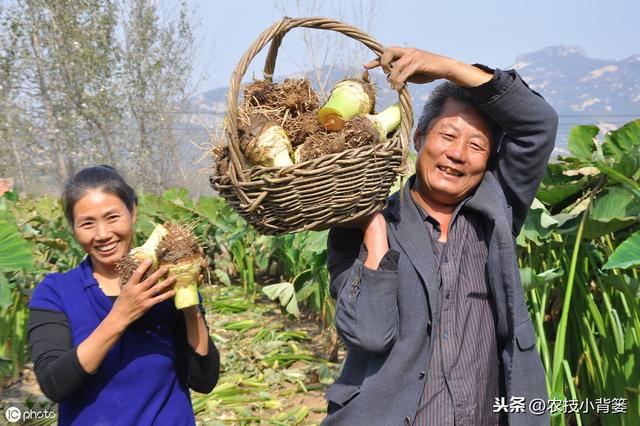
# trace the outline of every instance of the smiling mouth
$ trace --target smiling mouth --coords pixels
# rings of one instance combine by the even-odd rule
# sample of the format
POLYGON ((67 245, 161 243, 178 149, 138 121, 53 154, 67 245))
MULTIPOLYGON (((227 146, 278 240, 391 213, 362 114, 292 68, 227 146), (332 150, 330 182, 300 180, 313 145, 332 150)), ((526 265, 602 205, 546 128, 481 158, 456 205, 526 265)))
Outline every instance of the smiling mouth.
POLYGON ((107 244, 99 246, 95 246, 95 248, 99 253, 104 254, 109 254, 114 251, 118 243, 118 241, 107 244))
POLYGON ((443 166, 437 166, 438 169, 444 173, 452 176, 459 177, 463 175, 463 173, 455 169, 449 167, 443 166))

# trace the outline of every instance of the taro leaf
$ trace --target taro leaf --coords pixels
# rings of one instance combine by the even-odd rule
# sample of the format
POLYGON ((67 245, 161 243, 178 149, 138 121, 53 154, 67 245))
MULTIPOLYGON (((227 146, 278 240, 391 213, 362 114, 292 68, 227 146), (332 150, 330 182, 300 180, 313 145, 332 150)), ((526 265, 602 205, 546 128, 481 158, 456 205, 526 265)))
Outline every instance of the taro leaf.
POLYGON ((39 198, 35 204, 35 209, 39 217, 48 221, 54 221, 61 217, 62 213, 62 208, 59 200, 53 198, 47 197, 39 198))
POLYGON ((15 202, 17 202, 19 199, 19 194, 14 190, 10 190, 6 192, 1 196, 3 197, 10 201, 15 202))
POLYGON ((531 267, 526 267, 520 269, 520 276, 523 288, 525 292, 529 291, 564 275, 564 271, 562 267, 553 268, 542 272, 536 275, 531 267))
POLYGON ((620 185, 609 186, 596 196, 590 211, 590 217, 597 220, 604 221, 613 219, 634 218, 640 214, 640 200, 634 198, 633 194, 620 185))
POLYGON ((22 238, 17 227, 4 221, 0 221, 0 270, 9 271, 16 271, 22 269, 29 269, 33 267, 33 261, 30 244, 22 238))
POLYGON ((272 300, 279 299, 280 305, 290 314, 297 318, 299 317, 299 310, 294 285, 288 282, 281 282, 283 283, 274 284, 262 287, 262 291, 272 300))
POLYGON ((618 129, 606 134, 604 138, 604 143, 602 147, 604 153, 606 157, 612 158, 619 162, 627 155, 633 151, 634 147, 640 145, 640 119, 630 122, 618 129))
POLYGON ((566 167, 561 164, 549 164, 542 182, 537 192, 536 197, 548 206, 553 206, 580 192, 588 181, 589 178, 582 176, 576 180, 576 176, 570 176, 563 173, 566 167))
POLYGON ((549 236, 557 226, 558 222, 554 217, 550 215, 542 203, 538 200, 534 199, 531 208, 520 233, 517 239, 518 245, 526 247, 528 240, 539 246, 543 243, 539 240, 549 237, 549 236))
POLYGON ((232 286, 231 280, 227 272, 218 268, 216 268, 213 273, 217 281, 228 287, 232 286))
POLYGON ((315 232, 309 231, 306 236, 304 243, 304 251, 308 251, 315 255, 323 253, 326 249, 327 245, 327 239, 328 233, 327 231, 321 232, 315 232))
POLYGON ((221 198, 211 197, 201 197, 198 201, 195 207, 196 212, 201 216, 207 219, 211 224, 215 224, 220 221, 220 217, 224 202, 221 198))
POLYGON ((189 209, 193 209, 194 206, 192 201, 186 188, 170 188, 163 193, 162 197, 163 199, 171 202, 176 205, 189 209))
POLYGON ((12 304, 11 291, 10 284, 5 275, 0 271, 0 310, 6 308, 12 304))
POLYGON ((608 176, 612 181, 621 183, 634 194, 634 195, 640 199, 640 184, 639 184, 619 171, 611 167, 605 163, 601 161, 595 161, 595 166, 608 176))
POLYGON ((593 154, 596 150, 594 139, 599 133, 599 128, 594 125, 581 125, 573 128, 569 134, 568 143, 568 148, 572 155, 581 159, 590 160, 593 154))
POLYGON ((591 239, 597 238, 603 235, 623 229, 638 222, 640 214, 640 200, 636 199, 633 194, 621 186, 618 185, 605 188, 594 200, 589 213, 589 220, 585 223, 584 234, 584 238, 591 239))
POLYGON ((609 269, 618 268, 625 269, 640 266, 640 231, 633 234, 620 244, 611 255, 603 266, 604 269, 609 269))

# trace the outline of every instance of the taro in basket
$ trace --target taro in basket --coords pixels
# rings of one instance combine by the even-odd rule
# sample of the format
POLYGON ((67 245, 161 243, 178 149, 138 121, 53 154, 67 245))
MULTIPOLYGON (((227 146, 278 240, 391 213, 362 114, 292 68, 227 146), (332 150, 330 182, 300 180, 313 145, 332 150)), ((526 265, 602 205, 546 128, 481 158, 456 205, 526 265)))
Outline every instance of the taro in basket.
MULTIPOLYGON (((334 20, 319 18, 284 18, 262 33, 245 54, 236 68, 229 87, 225 135, 228 144, 216 167, 216 173, 210 180, 213 187, 245 220, 263 234, 278 234, 308 230, 321 230, 369 215, 384 208, 391 187, 399 174, 404 171, 412 120, 412 106, 406 86, 399 91, 399 104, 383 111, 377 120, 360 118, 345 122, 331 101, 318 111, 319 101, 305 80, 286 80, 280 85, 271 83, 277 52, 283 37, 289 30, 297 27, 333 30, 360 41, 380 57, 384 49, 378 42, 358 29, 334 20), (271 42, 264 69, 265 80, 252 83, 245 89, 243 105, 239 107, 237 103, 241 81, 251 61, 267 43, 271 42), (380 121, 394 121, 399 114, 400 128, 387 138, 384 126, 378 126, 380 121), (270 161, 255 166, 264 155, 269 155, 270 161), (270 142, 256 144, 257 137, 270 142)), ((366 110, 347 113, 346 117, 371 112, 373 104, 366 110)))

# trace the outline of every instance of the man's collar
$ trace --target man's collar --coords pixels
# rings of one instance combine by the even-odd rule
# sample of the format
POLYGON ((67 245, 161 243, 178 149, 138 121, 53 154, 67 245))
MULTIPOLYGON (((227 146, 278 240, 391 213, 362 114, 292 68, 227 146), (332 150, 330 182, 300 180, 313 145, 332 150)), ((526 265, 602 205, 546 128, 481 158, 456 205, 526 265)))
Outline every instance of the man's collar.
MULTIPOLYGON (((409 196, 415 207, 419 213, 423 221, 429 220, 431 222, 435 225, 439 225, 438 221, 429 214, 427 210, 422 207, 414 197, 411 190, 415 184, 416 176, 415 174, 409 178, 409 179, 403 190, 406 190, 406 193, 402 196, 409 196)), ((474 190, 471 194, 459 203, 454 210, 452 218, 456 218, 466 203, 470 200, 473 195, 474 190)), ((453 223, 453 220, 450 222, 453 223)))

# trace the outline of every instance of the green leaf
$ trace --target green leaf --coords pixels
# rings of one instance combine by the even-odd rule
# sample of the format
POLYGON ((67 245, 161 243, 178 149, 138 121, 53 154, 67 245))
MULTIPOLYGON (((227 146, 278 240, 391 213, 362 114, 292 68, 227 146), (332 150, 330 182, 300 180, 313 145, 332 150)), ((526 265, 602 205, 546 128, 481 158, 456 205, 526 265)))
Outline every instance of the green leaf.
POLYGON ((635 146, 640 145, 640 119, 637 119, 626 124, 620 128, 606 134, 604 138, 604 143, 602 147, 605 156, 612 158, 619 162, 627 155, 633 151, 635 146))
POLYGON ((31 269, 33 266, 33 260, 31 250, 31 245, 25 240, 21 236, 17 227, 4 221, 0 221, 0 270, 9 271, 16 271, 22 269, 31 269))
POLYGON ((542 203, 536 199, 534 199, 533 203, 520 233, 516 242, 521 246, 526 246, 528 240, 537 245, 541 245, 543 243, 539 240, 549 237, 557 226, 558 222, 554 217, 550 215, 542 203))
POLYGON ((568 148, 572 155, 581 159, 590 160, 593 154, 596 150, 594 139, 600 131, 598 127, 594 125, 580 125, 582 126, 577 126, 572 129, 569 135, 568 142, 568 148))
POLYGON ((564 275, 564 270, 560 267, 555 268, 544 271, 538 274, 535 273, 532 268, 528 267, 520 268, 520 276, 523 288, 524 288, 525 292, 529 291, 564 275))
POLYGON ((604 269, 612 269, 617 268, 626 269, 640 266, 640 231, 633 234, 617 247, 603 266, 604 269))
POLYGON ((12 305, 11 290, 9 286, 9 282, 4 274, 0 271, 0 310, 12 305))
POLYGON ((553 163, 548 165, 546 172, 535 197, 549 206, 554 206, 575 195, 581 192, 588 181, 588 178, 579 173, 571 175, 564 174, 568 166, 564 163, 553 163))
POLYGON ((196 204, 195 209, 198 214, 203 217, 207 219, 210 223, 215 224, 220 220, 220 214, 224 204, 224 202, 221 198, 207 197, 201 197, 196 204))
POLYGON ((619 185, 615 185, 606 188, 596 196, 590 209, 588 219, 585 224, 584 235, 586 239, 594 239, 607 234, 621 230, 637 223, 640 219, 640 199, 636 198, 625 186, 619 185))
POLYGON ((635 198, 631 192, 619 185, 615 185, 606 188, 596 196, 590 211, 590 218, 602 221, 608 221, 612 219, 634 218, 640 215, 640 200, 635 198))
POLYGON ((280 283, 262 287, 262 292, 272 300, 279 299, 280 305, 285 308, 285 311, 297 318, 299 317, 299 311, 294 284, 287 282, 280 283))
POLYGON ((609 166, 605 163, 601 161, 595 161, 595 166, 608 176, 612 181, 621 183, 628 189, 637 197, 640 199, 640 184, 639 184, 619 171, 609 166))

